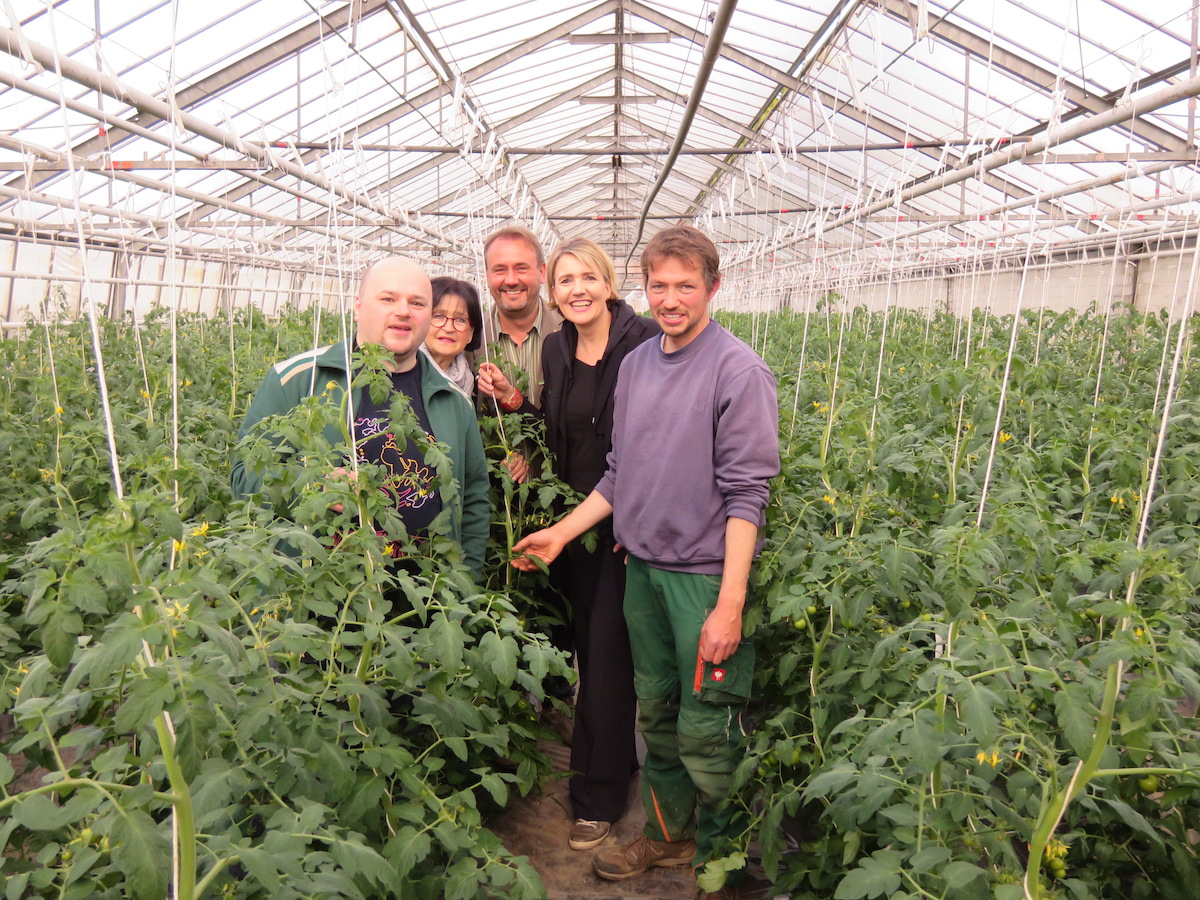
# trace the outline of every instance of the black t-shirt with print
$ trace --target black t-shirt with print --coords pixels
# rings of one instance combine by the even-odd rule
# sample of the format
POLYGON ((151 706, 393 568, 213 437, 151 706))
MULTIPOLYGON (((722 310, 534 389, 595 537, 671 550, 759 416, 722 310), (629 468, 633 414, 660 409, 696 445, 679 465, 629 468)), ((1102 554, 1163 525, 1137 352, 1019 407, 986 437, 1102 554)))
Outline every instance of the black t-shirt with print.
MULTIPOLYGON (((389 395, 382 404, 375 404, 365 388, 358 399, 354 432, 357 440, 368 438, 358 446, 359 463, 381 464, 387 471, 384 489, 389 495, 410 536, 415 537, 423 534, 442 508, 441 498, 434 484, 436 472, 425 460, 422 451, 413 440, 408 438, 402 447, 390 427, 389 410, 393 397, 389 395)), ((420 365, 405 372, 391 373, 392 388, 407 397, 420 425, 430 440, 434 439, 420 389, 420 365)))

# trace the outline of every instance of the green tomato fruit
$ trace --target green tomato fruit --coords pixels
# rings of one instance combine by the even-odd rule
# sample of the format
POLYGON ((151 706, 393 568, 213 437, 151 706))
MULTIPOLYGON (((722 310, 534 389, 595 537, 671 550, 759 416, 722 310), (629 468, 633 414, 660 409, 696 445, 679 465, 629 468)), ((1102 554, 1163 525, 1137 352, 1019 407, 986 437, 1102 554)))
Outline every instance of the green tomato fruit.
POLYGON ((802 631, 806 629, 808 624, 807 620, 803 618, 799 618, 794 619, 793 624, 796 629, 802 631))
POLYGON ((1160 780, 1158 776, 1153 774, 1148 774, 1138 779, 1138 785, 1141 791, 1145 794, 1151 794, 1157 792, 1160 787, 1160 780))
POLYGON ((809 616, 814 615, 819 611, 815 605, 809 605, 806 611, 809 616))

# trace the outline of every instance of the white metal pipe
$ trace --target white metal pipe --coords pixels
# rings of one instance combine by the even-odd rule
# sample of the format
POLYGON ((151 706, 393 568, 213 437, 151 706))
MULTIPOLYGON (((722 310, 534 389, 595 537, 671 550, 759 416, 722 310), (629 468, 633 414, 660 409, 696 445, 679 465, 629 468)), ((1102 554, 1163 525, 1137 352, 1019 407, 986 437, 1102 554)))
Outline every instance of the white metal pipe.
MULTIPOLYGON (((173 108, 166 102, 136 89, 35 42, 27 41, 26 45, 34 60, 45 68, 61 72, 62 76, 85 87, 96 90, 165 122, 177 122, 184 128, 249 158, 268 163, 287 174, 391 220, 399 219, 409 228, 437 240, 442 248, 466 255, 471 251, 462 242, 424 224, 417 222, 403 209, 389 209, 377 203, 367 196, 274 154, 269 149, 217 127, 189 112, 173 108)), ((13 29, 0 26, 0 49, 14 56, 22 57, 19 37, 13 29)))
MULTIPOLYGON (((904 189, 898 199, 893 195, 823 224, 819 233, 827 233, 836 228, 856 222, 862 218, 934 192, 1020 160, 1026 156, 1043 152, 1052 147, 1139 117, 1177 101, 1200 95, 1200 75, 1155 92, 1141 96, 1089 117, 1078 119, 1051 129, 1029 140, 985 155, 966 166, 904 189)), ((808 236, 803 236, 786 241, 775 248, 779 249, 799 243, 808 236)))
MULTIPOLYGON (((279 287, 265 287, 261 285, 240 285, 221 282, 197 282, 152 280, 139 276, 135 280, 128 278, 74 275, 65 273, 25 272, 14 270, 0 270, 0 278, 16 280, 79 283, 84 282, 135 287, 166 287, 184 290, 220 290, 224 291, 290 294, 337 298, 343 296, 344 292, 323 290, 319 288, 310 289, 279 287)), ((268 267, 264 266, 261 271, 268 272, 284 271, 295 272, 292 268, 268 267)), ((332 274, 309 270, 303 274, 319 277, 337 277, 332 274)), ((353 287, 356 277, 344 280, 353 287)))
MULTIPOLYGON (((171 225, 169 220, 138 213, 90 204, 58 197, 40 192, 10 188, 0 185, 0 196, 50 206, 73 213, 77 210, 82 213, 139 223, 142 227, 169 232, 171 225)), ((241 240, 249 240, 288 254, 297 254, 296 246, 265 237, 250 237, 241 240)), ((389 248, 354 237, 349 237, 339 234, 337 238, 361 245, 372 251, 387 252, 389 248)), ((201 225, 187 226, 182 230, 224 238, 229 237, 222 230, 209 228, 201 225)), ((318 235, 334 236, 317 227, 306 229, 318 235)), ((42 227, 42 223, 33 222, 28 230, 35 231, 42 227)), ((282 227, 268 221, 265 227, 282 227)), ((170 241, 163 241, 164 246, 170 246, 170 241)), ((84 231, 90 230, 85 224, 84 231)))

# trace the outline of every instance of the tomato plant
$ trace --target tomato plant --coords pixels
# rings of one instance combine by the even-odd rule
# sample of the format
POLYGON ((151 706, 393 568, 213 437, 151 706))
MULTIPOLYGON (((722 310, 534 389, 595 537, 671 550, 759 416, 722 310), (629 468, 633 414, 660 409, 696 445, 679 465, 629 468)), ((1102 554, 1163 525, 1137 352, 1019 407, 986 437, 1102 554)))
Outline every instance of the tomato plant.
MULTIPOLYGON (((314 399, 268 425, 296 451, 288 464, 276 464, 263 496, 288 516, 230 497, 228 472, 236 427, 266 364, 311 346, 319 324, 308 314, 272 323, 249 310, 222 321, 157 313, 140 328, 116 320, 100 322, 120 478, 113 472, 88 324, 56 320, 0 345, 0 357, 14 377, 4 383, 7 491, 0 512, 0 644, 4 652, 3 703, 16 728, 0 761, 0 826, 7 897, 164 897, 311 897, 536 897, 545 893, 530 864, 506 852, 484 821, 514 793, 534 791, 550 767, 535 742, 544 732, 530 706, 547 675, 566 672, 564 661, 540 633, 525 629, 512 604, 516 595, 473 583, 435 522, 430 539, 394 567, 389 547, 408 538, 382 505, 376 472, 345 488, 344 513, 332 517, 321 484, 342 453, 324 437, 345 420, 337 405, 314 399), (185 349, 172 372, 172 338, 185 349)), ((259 462, 276 459, 272 445, 252 441, 238 451, 259 462)), ((392 408, 398 423, 411 416, 402 402, 392 408)))
POLYGON ((1196 642, 1200 496, 1196 468, 1199 425, 1194 361, 1184 357, 1156 485, 1149 483, 1177 324, 1158 317, 1025 313, 1009 360, 1007 341, 1015 323, 977 313, 969 320, 891 311, 885 339, 882 314, 829 307, 809 320, 779 316, 758 327, 741 320, 779 376, 784 470, 778 481, 756 579, 762 597, 758 683, 761 722, 739 773, 767 872, 794 897, 872 898, 1189 897, 1200 874, 1200 862, 1187 826, 1200 812, 1200 763, 1194 714, 1200 647, 1196 642), (1170 774, 1168 792, 1143 790, 1170 774), (796 757, 793 768, 765 762, 796 757))

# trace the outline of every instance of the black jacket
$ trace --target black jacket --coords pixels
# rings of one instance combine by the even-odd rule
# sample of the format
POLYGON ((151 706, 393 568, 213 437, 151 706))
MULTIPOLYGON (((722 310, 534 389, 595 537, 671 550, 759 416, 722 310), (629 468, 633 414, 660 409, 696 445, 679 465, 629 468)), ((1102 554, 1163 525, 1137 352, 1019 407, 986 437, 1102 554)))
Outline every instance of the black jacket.
MULTIPOLYGON (((661 334, 658 324, 653 320, 639 315, 623 300, 609 301, 613 316, 606 349, 598 364, 598 390, 593 401, 594 438, 604 456, 611 449, 612 439, 614 395, 619 367, 625 356, 640 344, 661 334)), ((541 357, 544 381, 540 410, 546 421, 546 443, 554 458, 554 470, 561 478, 568 469, 567 444, 565 429, 565 404, 572 377, 572 366, 578 342, 578 330, 569 321, 563 323, 561 330, 546 336, 541 357)), ((535 411, 530 404, 525 405, 531 411, 535 411)))

